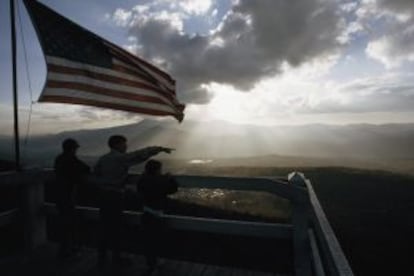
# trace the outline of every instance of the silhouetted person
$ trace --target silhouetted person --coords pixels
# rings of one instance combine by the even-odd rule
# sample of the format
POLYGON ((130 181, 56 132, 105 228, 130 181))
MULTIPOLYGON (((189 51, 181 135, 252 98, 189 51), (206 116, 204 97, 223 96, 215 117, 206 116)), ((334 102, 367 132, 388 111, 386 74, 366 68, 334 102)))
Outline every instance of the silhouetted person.
POLYGON ((70 138, 63 141, 62 146, 63 152, 56 157, 54 165, 57 183, 57 205, 60 217, 60 232, 61 236, 60 241, 59 256, 64 258, 69 257, 75 253, 77 243, 77 232, 78 228, 75 210, 78 186, 83 182, 85 177, 90 171, 90 167, 76 157, 76 153, 79 146, 76 140, 70 138))
POLYGON ((107 250, 112 249, 112 261, 116 264, 127 264, 131 261, 121 257, 120 253, 121 249, 123 230, 123 221, 122 214, 129 167, 145 161, 152 156, 162 152, 170 153, 172 149, 161 147, 149 147, 131 152, 127 154, 127 140, 124 136, 118 135, 109 137, 108 144, 110 152, 102 156, 98 161, 95 168, 95 172, 100 180, 100 216, 102 231, 98 249, 99 253, 99 264, 104 264, 106 261, 107 250))
POLYGON ((164 229, 162 215, 166 206, 167 195, 177 192, 178 185, 175 179, 170 174, 162 174, 162 163, 156 160, 149 160, 146 164, 144 173, 142 175, 137 184, 137 192, 141 194, 143 199, 143 211, 144 211, 142 219, 144 236, 144 249, 150 271, 154 269, 157 263, 158 244, 163 244, 162 240, 165 235, 163 235, 164 229))

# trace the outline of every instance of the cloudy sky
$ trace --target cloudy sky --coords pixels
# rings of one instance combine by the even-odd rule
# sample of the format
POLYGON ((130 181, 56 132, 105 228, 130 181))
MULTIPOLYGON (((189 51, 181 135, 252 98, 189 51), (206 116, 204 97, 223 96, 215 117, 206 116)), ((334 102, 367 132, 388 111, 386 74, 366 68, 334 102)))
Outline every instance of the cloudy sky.
MULTIPOLYGON (((380 124, 414 122, 414 0, 238 0, 156 0, 152 1, 126 0, 113 1, 107 0, 40 0, 46 5, 86 28, 167 70, 177 80, 179 100, 187 104, 185 120, 207 121, 222 120, 243 124, 285 125, 318 123, 335 124, 368 123, 380 124)), ((64 129, 102 127, 139 121, 143 117, 126 113, 85 107, 35 103, 32 107, 32 133, 54 132, 64 129)), ((26 124, 31 100, 36 101, 45 79, 45 66, 37 40, 24 9, 20 6, 22 31, 18 28, 20 57, 19 64, 20 107, 22 124, 26 124), (26 75, 25 59, 30 73, 26 75), (23 44, 27 53, 25 58, 23 44)), ((8 8, 1 7, 0 12, 1 105, 0 128, 3 132, 10 127, 11 118, 10 111, 11 96, 8 17, 8 8)))

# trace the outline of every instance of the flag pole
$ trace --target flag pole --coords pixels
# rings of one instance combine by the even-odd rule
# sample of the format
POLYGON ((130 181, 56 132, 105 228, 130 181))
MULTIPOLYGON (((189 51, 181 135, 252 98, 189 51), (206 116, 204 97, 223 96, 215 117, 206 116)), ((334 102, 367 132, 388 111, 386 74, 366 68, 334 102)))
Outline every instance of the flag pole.
POLYGON ((18 105, 17 82, 17 64, 16 59, 17 61, 16 41, 15 20, 15 15, 14 0, 10 0, 10 5, 11 35, 12 61, 13 95, 14 119, 14 135, 15 157, 15 166, 17 171, 21 171, 20 156, 19 132, 18 109, 18 105))

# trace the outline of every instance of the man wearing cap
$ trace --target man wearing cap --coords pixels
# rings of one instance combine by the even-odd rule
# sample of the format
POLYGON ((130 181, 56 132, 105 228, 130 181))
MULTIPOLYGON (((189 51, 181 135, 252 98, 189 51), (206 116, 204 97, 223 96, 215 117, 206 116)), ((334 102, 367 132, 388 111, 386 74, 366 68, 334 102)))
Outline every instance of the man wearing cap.
POLYGON ((63 152, 56 157, 54 165, 57 184, 57 205, 60 216, 60 223, 61 227, 60 231, 61 237, 60 241, 59 256, 63 258, 72 256, 75 252, 75 243, 77 225, 76 220, 75 210, 77 191, 77 187, 84 179, 90 171, 90 167, 76 157, 76 153, 79 146, 76 140, 69 138, 63 141, 62 146, 63 152))

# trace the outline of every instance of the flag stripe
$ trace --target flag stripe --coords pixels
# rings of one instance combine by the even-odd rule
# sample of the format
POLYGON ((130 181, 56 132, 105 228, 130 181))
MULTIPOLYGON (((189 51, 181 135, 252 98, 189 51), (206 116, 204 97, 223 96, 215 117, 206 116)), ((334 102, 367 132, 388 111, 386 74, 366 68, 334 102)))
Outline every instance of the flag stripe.
POLYGON ((135 79, 138 77, 143 81, 147 82, 150 86, 151 85, 155 86, 152 81, 148 80, 147 77, 137 70, 132 70, 134 69, 129 68, 122 64, 116 64, 114 59, 112 70, 122 73, 129 77, 133 77, 135 79))
POLYGON ((95 87, 107 89, 115 91, 119 91, 122 93, 127 93, 140 96, 147 96, 151 97, 158 98, 164 102, 164 103, 170 105, 174 105, 170 100, 163 96, 150 90, 142 89, 118 84, 95 79, 82 75, 72 75, 69 79, 66 74, 51 72, 49 72, 47 76, 48 81, 69 82, 73 83, 88 84, 95 87))
POLYGON ((157 110, 157 111, 170 112, 172 113, 176 111, 169 106, 163 104, 148 102, 139 101, 135 101, 127 99, 119 98, 115 98, 110 96, 102 95, 97 95, 97 94, 85 91, 81 91, 76 89, 64 88, 56 88, 46 87, 42 96, 66 96, 74 98, 78 98, 82 100, 93 100, 99 102, 108 103, 112 103, 116 104, 120 106, 132 107, 136 107, 157 110))
POLYGON ((102 80, 109 82, 116 83, 128 86, 139 88, 147 89, 158 93, 161 95, 166 97, 171 100, 173 99, 173 96, 153 86, 139 81, 128 79, 123 78, 118 76, 113 76, 105 74, 99 73, 89 70, 78 68, 72 68, 64 66, 56 65, 52 64, 48 64, 49 71, 59 73, 63 73, 69 75, 83 75, 93 79, 102 80))
MULTIPOLYGON (((48 57, 48 60, 61 64, 69 64, 70 67, 52 64, 48 64, 49 71, 48 76, 48 81, 52 84, 47 86, 51 88, 76 89, 80 92, 84 91, 94 93, 98 96, 101 94, 118 98, 133 100, 138 100, 161 104, 168 106, 173 112, 180 113, 184 110, 184 106, 178 103, 172 95, 165 92, 161 93, 157 91, 146 89, 146 85, 131 85, 137 83, 129 80, 134 77, 129 76, 130 79, 125 81, 121 76, 125 75, 115 72, 116 76, 114 76, 114 71, 81 64, 63 59, 55 57, 48 57), (92 72, 96 69, 100 72, 110 73, 113 74, 109 76, 106 74, 92 72), (121 81, 114 81, 116 80, 123 80, 121 81)), ((43 93, 47 96, 47 91, 43 93)))
POLYGON ((145 71, 145 67, 140 64, 138 65, 124 60, 122 56, 117 55, 116 51, 114 54, 114 60, 113 58, 114 65, 121 65, 132 70, 132 72, 140 72, 141 75, 145 75, 144 79, 148 79, 151 83, 156 83, 159 87, 160 83, 162 86, 167 88, 171 90, 174 95, 175 93, 174 89, 175 87, 175 81, 167 80, 165 80, 162 76, 154 74, 152 75, 145 71))
MULTIPOLYGON (((138 70, 125 66, 128 64, 124 64, 116 59, 113 60, 114 65, 113 66, 113 70, 118 73, 123 73, 122 77, 124 77, 133 78, 135 81, 137 78, 137 73, 134 72, 138 70)), ((173 99, 175 96, 175 91, 174 93, 175 86, 170 86, 168 87, 164 85, 160 86, 158 82, 154 84, 154 80, 148 80, 145 76, 141 78, 144 81, 148 84, 156 89, 161 93, 165 93, 170 95, 173 99)))
POLYGON ((92 106, 99 107, 114 109, 126 111, 151 115, 166 116, 171 115, 177 117, 175 113, 164 111, 144 108, 140 107, 136 107, 121 105, 114 103, 103 102, 94 100, 86 99, 81 99, 77 97, 64 96, 58 95, 44 95, 38 100, 41 102, 67 103, 72 104, 76 104, 92 106))
MULTIPOLYGON (((115 70, 107 68, 99 67, 92 65, 81 63, 76 62, 62 58, 53 56, 47 56, 46 59, 48 65, 54 65, 58 67, 64 67, 83 70, 81 71, 85 72, 89 72, 89 71, 110 76, 118 77, 120 78, 138 82, 143 83, 154 88, 159 89, 156 85, 144 78, 144 79, 136 75, 126 74, 122 72, 115 70)), ((114 60, 113 63, 118 63, 117 60, 114 60)), ((164 94, 164 91, 160 92, 164 94)), ((169 96, 173 98, 173 95, 169 96)))
MULTIPOLYGON (((133 76, 135 76, 139 73, 141 77, 142 72, 141 74, 140 70, 135 67, 121 61, 117 59, 114 59, 113 62, 113 68, 118 71, 129 74, 133 76)), ((175 94, 174 88, 175 90, 175 84, 172 84, 168 82, 166 83, 164 83, 163 87, 165 87, 168 91, 169 93, 174 94, 175 94)))
POLYGON ((118 90, 114 90, 81 83, 67 82, 57 81, 51 80, 47 83, 47 87, 54 88, 62 88, 75 89, 92 93, 119 98, 132 100, 149 102, 154 103, 164 104, 166 103, 158 98, 149 96, 133 94, 125 92, 122 92, 118 90))

